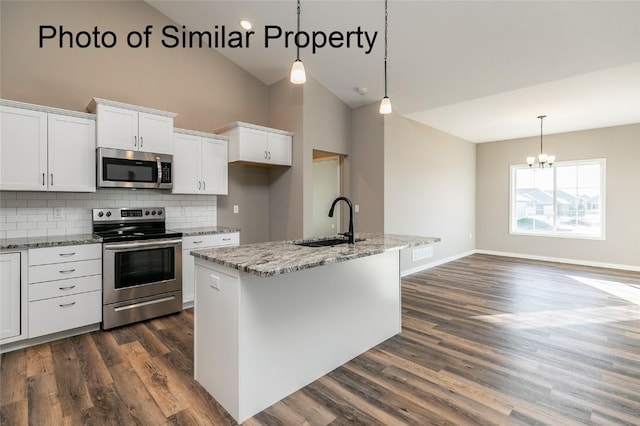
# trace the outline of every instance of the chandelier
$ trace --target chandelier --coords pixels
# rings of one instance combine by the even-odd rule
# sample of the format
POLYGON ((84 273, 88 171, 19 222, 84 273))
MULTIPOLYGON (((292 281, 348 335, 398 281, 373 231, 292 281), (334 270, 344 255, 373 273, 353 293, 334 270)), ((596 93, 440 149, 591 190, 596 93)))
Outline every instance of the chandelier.
POLYGON ((546 115, 541 115, 536 118, 540 119, 540 154, 538 154, 537 158, 534 156, 527 157, 527 162, 530 168, 532 168, 537 160, 540 168, 547 166, 551 167, 555 161, 555 155, 545 154, 543 148, 543 119, 546 118, 546 115))

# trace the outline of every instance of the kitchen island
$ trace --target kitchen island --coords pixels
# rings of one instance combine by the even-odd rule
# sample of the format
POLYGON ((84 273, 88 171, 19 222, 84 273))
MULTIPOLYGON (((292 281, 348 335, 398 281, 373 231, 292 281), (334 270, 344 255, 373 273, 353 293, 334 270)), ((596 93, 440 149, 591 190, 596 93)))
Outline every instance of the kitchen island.
POLYGON ((308 247, 296 245, 302 241, 272 242, 193 251, 196 261, 196 284, 194 326, 194 374, 197 381, 240 423, 278 401, 401 331, 400 249, 435 244, 440 238, 419 237, 383 234, 359 234, 355 246, 344 244, 325 247, 308 247))

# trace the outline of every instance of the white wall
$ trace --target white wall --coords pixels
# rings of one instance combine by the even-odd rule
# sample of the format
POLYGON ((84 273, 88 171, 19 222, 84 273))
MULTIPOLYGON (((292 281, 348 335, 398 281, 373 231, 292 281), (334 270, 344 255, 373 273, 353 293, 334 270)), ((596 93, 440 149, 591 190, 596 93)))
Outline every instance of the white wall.
POLYGON ((550 135, 544 135, 545 151, 554 153, 558 161, 606 158, 606 240, 596 240, 516 235, 509 235, 509 165, 525 163, 526 156, 535 154, 539 147, 539 137, 477 144, 477 225, 478 233, 477 248, 481 250, 571 260, 584 263, 607 264, 612 266, 640 268, 640 124, 629 125, 550 135))
POLYGON ((384 233, 439 237, 443 240, 434 246, 434 256, 415 263, 411 261, 410 252, 402 256, 402 270, 418 267, 422 264, 435 262, 475 250, 476 219, 475 214, 476 145, 448 134, 394 114, 384 116, 384 233))
POLYGON ((173 195, 161 191, 147 190, 128 190, 106 189, 91 193, 35 192, 22 192, 4 191, 0 192, 0 238, 14 238, 71 235, 85 233, 92 233, 92 208, 107 207, 115 208, 122 207, 166 207, 166 228, 212 226, 217 225, 216 212, 216 197, 200 195, 173 195), (64 207, 64 214, 62 218, 54 218, 54 207, 64 207))

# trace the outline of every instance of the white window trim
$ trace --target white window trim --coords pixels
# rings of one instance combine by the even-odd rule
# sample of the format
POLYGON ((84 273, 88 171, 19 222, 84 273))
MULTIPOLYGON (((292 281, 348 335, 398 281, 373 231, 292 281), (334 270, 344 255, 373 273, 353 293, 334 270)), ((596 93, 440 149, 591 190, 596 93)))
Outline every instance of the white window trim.
MULTIPOLYGON (((572 234, 553 232, 536 231, 532 232, 518 231, 514 229, 514 218, 515 182, 515 175, 514 170, 519 169, 526 169, 530 167, 526 164, 510 165, 510 172, 509 221, 509 234, 512 235, 534 237, 543 237, 573 239, 600 240, 606 240, 606 162, 606 158, 596 158, 594 159, 564 161, 556 162, 553 167, 560 166, 564 166, 581 165, 597 163, 601 165, 600 187, 601 193, 601 204, 604 206, 601 212, 601 235, 596 236, 584 234, 572 234)), ((554 195, 553 199, 554 219, 554 228, 556 219, 555 211, 557 211, 555 191, 556 191, 556 175, 554 172, 553 183, 553 187, 554 195)))

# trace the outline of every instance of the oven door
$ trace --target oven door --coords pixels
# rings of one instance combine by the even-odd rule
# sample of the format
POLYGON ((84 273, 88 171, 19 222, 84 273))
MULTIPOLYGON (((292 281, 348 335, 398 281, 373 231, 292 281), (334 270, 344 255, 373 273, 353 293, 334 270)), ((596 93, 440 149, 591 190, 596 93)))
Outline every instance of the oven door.
POLYGON ((182 239, 159 239, 142 241, 109 243, 103 243, 103 303, 107 304, 119 302, 176 291, 182 291, 182 239))

